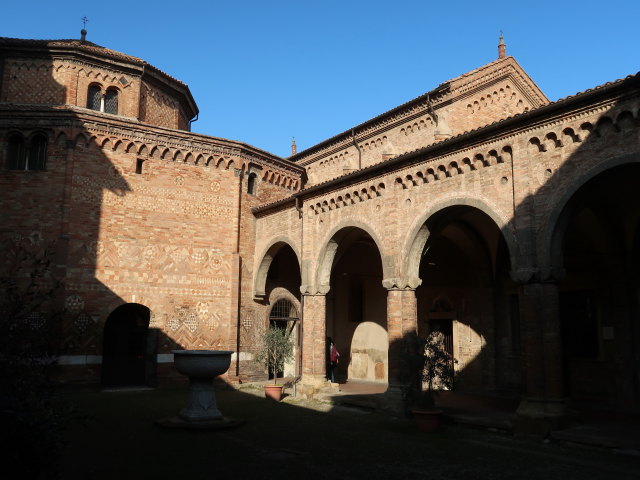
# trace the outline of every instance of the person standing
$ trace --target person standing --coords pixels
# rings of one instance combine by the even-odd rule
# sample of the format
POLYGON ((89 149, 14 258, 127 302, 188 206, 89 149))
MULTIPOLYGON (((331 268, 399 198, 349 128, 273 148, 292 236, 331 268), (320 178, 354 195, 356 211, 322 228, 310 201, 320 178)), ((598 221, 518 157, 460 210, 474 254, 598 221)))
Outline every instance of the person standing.
POLYGON ((330 379, 332 383, 335 383, 335 377, 334 372, 339 362, 340 355, 332 339, 329 337, 329 367, 330 379))

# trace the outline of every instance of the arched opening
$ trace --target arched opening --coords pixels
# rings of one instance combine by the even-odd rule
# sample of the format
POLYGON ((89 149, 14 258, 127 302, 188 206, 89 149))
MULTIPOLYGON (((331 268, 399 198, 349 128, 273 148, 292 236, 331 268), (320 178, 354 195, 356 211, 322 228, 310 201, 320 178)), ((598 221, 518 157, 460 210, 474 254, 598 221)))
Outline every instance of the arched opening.
MULTIPOLYGON (((297 377, 301 374, 301 309, 301 298, 300 287, 301 281, 300 268, 297 255, 291 246, 283 241, 276 241, 266 251, 256 272, 255 289, 256 302, 253 306, 253 310, 261 320, 254 326, 251 321, 244 321, 241 336, 241 348, 251 351, 254 346, 252 342, 257 341, 255 335, 260 333, 261 329, 265 324, 285 329, 290 333, 294 348, 294 356, 284 367, 283 371, 279 372, 278 376, 297 377)), ((258 379, 262 378, 263 372, 255 372, 258 379)), ((273 373, 269 372, 271 379, 273 373)))
POLYGON ((347 227, 336 233, 331 241, 336 249, 331 266, 330 287, 326 300, 327 336, 332 338, 340 355, 339 365, 335 370, 336 381, 342 383, 349 381, 367 381, 384 383, 388 382, 388 351, 389 345, 387 329, 387 291, 382 287, 383 271, 380 252, 373 238, 365 231, 356 227, 347 227))
POLYGON ((89 86, 87 97, 87 108, 93 110, 100 111, 102 110, 101 106, 102 102, 101 86, 93 84, 89 86))
POLYGON ((26 151, 24 138, 19 134, 13 134, 8 138, 7 151, 8 168, 12 170, 25 170, 26 166, 26 151))
POLYGON ((560 249, 555 261, 560 263, 567 275, 558 283, 563 354, 563 368, 565 392, 576 403, 599 403, 612 406, 636 406, 640 396, 639 368, 640 338, 638 319, 638 308, 640 283, 638 277, 638 233, 640 226, 640 198, 637 194, 637 179, 640 175, 640 164, 631 164, 616 167, 602 173, 587 182, 570 199, 559 218, 554 237, 554 244, 560 249))
POLYGON ((250 173, 248 177, 247 184, 247 193, 251 195, 255 195, 256 194, 257 182, 257 175, 254 173, 250 173))
POLYGON ((45 135, 41 134, 36 134, 31 139, 29 145, 27 166, 26 169, 31 170, 45 170, 47 157, 47 139, 45 135))
POLYGON ((118 114, 118 89, 111 87, 107 89, 104 100, 104 112, 112 114, 118 114))
MULTIPOLYGON (((289 362, 285 363, 283 370, 277 373, 278 378, 287 377, 295 377, 298 375, 297 362, 299 355, 299 343, 300 338, 299 331, 299 315, 296 307, 290 299, 282 298, 274 303, 269 314, 269 326, 279 328, 286 330, 294 346, 294 353, 293 357, 289 362)), ((273 374, 269 371, 269 379, 273 379, 273 374)))
POLYGON ((445 348, 455 360, 455 389, 464 393, 487 394, 497 391, 518 393, 521 388, 520 331, 516 288, 509 276, 509 252, 502 233, 494 221, 484 212, 474 207, 458 205, 442 209, 428 219, 424 227, 429 235, 423 249, 418 271, 423 283, 416 289, 418 335, 424 338, 432 331, 441 331, 445 348))
POLYGON ((147 307, 137 304, 125 304, 115 309, 107 319, 104 330, 102 372, 102 383, 104 387, 117 387, 151 385, 155 380, 157 345, 156 331, 149 329, 150 311, 147 307))

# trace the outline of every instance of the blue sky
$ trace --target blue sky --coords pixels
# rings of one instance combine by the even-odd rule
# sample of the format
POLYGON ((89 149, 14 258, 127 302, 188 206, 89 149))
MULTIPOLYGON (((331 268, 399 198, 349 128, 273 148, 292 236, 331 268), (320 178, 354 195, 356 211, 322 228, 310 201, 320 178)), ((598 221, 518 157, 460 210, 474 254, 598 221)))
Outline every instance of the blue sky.
POLYGON ((83 15, 89 18, 87 39, 102 46, 137 56, 188 84, 200 110, 199 120, 193 124, 193 131, 244 142, 284 157, 290 154, 291 138, 295 136, 299 151, 350 128, 434 88, 441 83, 496 59, 499 31, 503 30, 509 55, 513 55, 552 101, 640 71, 640 58, 637 31, 640 9, 638 0, 526 2, 508 1, 332 1, 185 1, 181 3, 160 1, 98 2, 25 0, 4 4, 0 18, 0 36, 41 39, 79 38, 83 15))

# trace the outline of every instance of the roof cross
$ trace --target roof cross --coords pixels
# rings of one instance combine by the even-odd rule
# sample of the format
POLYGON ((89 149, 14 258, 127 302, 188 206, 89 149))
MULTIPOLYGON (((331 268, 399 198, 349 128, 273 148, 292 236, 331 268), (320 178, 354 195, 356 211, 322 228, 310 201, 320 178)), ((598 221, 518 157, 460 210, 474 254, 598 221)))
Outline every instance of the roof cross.
POLYGON ((81 19, 81 20, 83 23, 83 29, 86 29, 86 25, 89 20, 86 16, 83 16, 81 19))

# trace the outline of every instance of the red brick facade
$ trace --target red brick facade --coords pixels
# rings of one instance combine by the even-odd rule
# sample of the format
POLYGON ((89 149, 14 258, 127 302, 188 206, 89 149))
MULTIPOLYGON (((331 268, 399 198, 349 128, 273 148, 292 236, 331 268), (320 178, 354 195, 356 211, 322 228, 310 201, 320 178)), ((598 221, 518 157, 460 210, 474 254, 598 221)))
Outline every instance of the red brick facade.
POLYGON ((316 387, 326 375, 326 336, 333 337, 343 358, 338 378, 389 383, 391 396, 401 394, 403 371, 401 342, 410 334, 443 331, 456 362, 456 388, 472 393, 517 395, 521 398, 521 417, 555 417, 571 401, 593 399, 611 405, 632 405, 640 398, 638 304, 640 283, 632 268, 640 266, 637 196, 632 193, 640 157, 638 77, 631 77, 551 104, 512 57, 503 57, 323 143, 284 159, 241 143, 187 132, 189 123, 198 111, 186 86, 139 60, 82 41, 41 42, 1 39, 0 147, 3 237, 55 243, 66 286, 60 300, 66 307, 64 375, 71 380, 96 381, 100 378, 105 326, 120 306, 144 305, 155 343, 145 352, 155 376, 169 375, 172 348, 215 348, 235 351, 229 379, 265 378, 252 361, 256 328, 267 323, 273 304, 284 298, 298 314, 295 373, 316 387), (34 152, 43 135, 46 141, 46 169, 12 168, 18 146, 34 152), (117 92, 117 112, 108 113, 109 92, 117 92))

